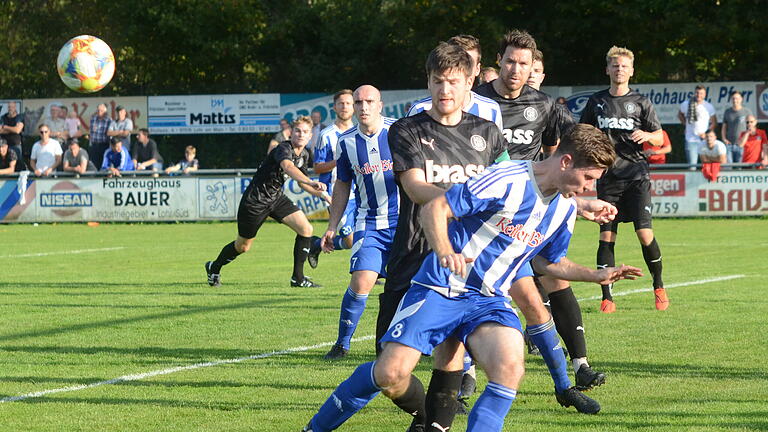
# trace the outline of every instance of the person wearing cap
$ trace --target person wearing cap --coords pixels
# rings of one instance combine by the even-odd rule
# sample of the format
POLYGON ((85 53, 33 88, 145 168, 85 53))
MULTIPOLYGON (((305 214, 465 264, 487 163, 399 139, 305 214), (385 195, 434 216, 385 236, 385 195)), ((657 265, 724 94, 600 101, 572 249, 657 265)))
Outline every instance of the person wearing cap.
POLYGON ((10 150, 7 142, 4 138, 0 137, 0 175, 12 174, 15 171, 17 159, 17 156, 15 152, 10 150))
POLYGON ((134 125, 131 119, 127 117, 127 111, 123 106, 119 105, 116 108, 117 117, 111 124, 108 130, 107 135, 110 137, 116 137, 122 141, 122 147, 129 152, 131 152, 131 143, 130 136, 133 129, 134 125))
POLYGON ((95 165, 90 161, 88 153, 86 150, 81 148, 77 139, 75 138, 69 138, 69 146, 63 157, 63 170, 66 172, 72 172, 78 174, 82 174, 88 171, 96 171, 95 165))

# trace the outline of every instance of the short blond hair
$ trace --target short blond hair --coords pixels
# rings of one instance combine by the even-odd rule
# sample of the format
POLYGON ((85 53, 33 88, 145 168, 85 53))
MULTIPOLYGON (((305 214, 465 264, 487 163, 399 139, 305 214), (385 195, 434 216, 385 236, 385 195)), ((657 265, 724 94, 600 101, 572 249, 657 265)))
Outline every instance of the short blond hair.
POLYGON ((606 55, 606 63, 609 64, 611 63, 612 59, 619 57, 624 57, 629 58, 634 63, 634 55, 632 51, 624 47, 620 47, 613 45, 608 51, 606 55))
POLYGON ((301 115, 294 119, 292 123, 292 127, 294 128, 298 126, 298 125, 302 123, 307 124, 310 128, 311 129, 314 125, 314 124, 309 116, 301 115))

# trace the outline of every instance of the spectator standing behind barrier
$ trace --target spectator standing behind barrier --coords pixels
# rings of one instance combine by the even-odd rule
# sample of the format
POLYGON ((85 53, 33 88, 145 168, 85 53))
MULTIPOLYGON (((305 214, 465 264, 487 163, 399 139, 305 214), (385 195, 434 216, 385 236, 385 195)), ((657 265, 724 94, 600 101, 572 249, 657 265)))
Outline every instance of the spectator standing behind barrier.
POLYGON ((709 102, 705 100, 706 90, 702 85, 697 85, 691 99, 682 103, 679 110, 678 117, 685 129, 686 153, 688 164, 693 165, 697 164, 697 157, 701 146, 705 141, 705 135, 707 131, 714 131, 716 123, 715 109, 709 102))
POLYGON ((672 149, 669 137, 666 131, 662 130, 663 140, 661 146, 654 146, 648 141, 642 143, 642 150, 647 159, 649 164, 666 164, 666 154, 670 153, 672 149))
POLYGON ((190 173, 199 169, 199 162, 196 158, 196 148, 190 145, 186 147, 185 152, 185 157, 177 163, 169 167, 165 170, 166 174, 170 174, 174 172, 180 171, 186 174, 190 173))
POLYGON ((46 119, 40 122, 40 125, 45 124, 47 125, 50 131, 50 138, 57 140, 61 144, 65 143, 68 136, 66 129, 66 125, 65 121, 61 116, 61 112, 63 105, 58 102, 51 102, 48 107, 48 115, 46 119))
POLYGON ((62 108, 66 116, 65 123, 68 136, 71 139, 76 139, 80 138, 83 134, 83 127, 82 123, 80 119, 75 111, 67 114, 67 107, 62 108))
POLYGON ((103 161, 101 169, 109 172, 110 177, 115 176, 120 177, 122 171, 130 171, 134 170, 134 164, 128 151, 122 147, 122 141, 116 138, 113 138, 109 149, 104 152, 103 161))
POLYGON ((107 114, 107 105, 101 102, 97 107, 97 112, 91 117, 90 124, 90 155, 96 166, 103 166, 103 156, 110 145, 110 140, 107 134, 112 122, 111 118, 107 114))
POLYGON ((711 130, 706 132, 705 137, 705 142, 699 146, 698 153, 702 163, 726 163, 727 159, 726 154, 727 150, 724 143, 717 139, 716 133, 711 130))
POLYGON ((721 136, 726 147, 727 151, 727 161, 730 163, 738 163, 742 161, 743 151, 743 147, 739 140, 740 136, 747 128, 746 119, 753 114, 748 108, 742 106, 743 98, 740 92, 736 91, 731 94, 732 107, 725 110, 721 129, 721 136))
POLYGON ((24 115, 17 112, 17 106, 15 100, 8 102, 8 111, 0 117, 2 124, 0 127, 0 137, 6 140, 10 149, 17 154, 17 171, 28 169, 23 158, 21 133, 24 126, 24 115))
POLYGON ((15 170, 17 162, 17 157, 15 152, 9 149, 8 143, 4 138, 0 137, 0 175, 12 174, 15 170))
POLYGON ((320 136, 321 131, 327 126, 321 122, 321 113, 317 110, 312 110, 310 117, 313 124, 312 133, 312 137, 310 143, 307 147, 308 150, 310 150, 310 161, 313 161, 314 152, 318 143, 320 136))
POLYGON ((746 130, 741 133, 738 139, 738 144, 743 150, 743 156, 741 162, 755 164, 759 163, 766 164, 766 151, 768 148, 768 138, 765 130, 757 129, 757 121, 755 116, 750 114, 746 119, 746 130))
POLYGON ((117 137, 122 141, 124 149, 130 153, 132 149, 131 144, 130 136, 133 130, 134 125, 131 119, 127 117, 127 110, 122 106, 117 106, 116 109, 117 117, 109 126, 107 134, 110 137, 117 137))
POLYGON ((292 129, 291 125, 286 118, 282 118, 280 122, 281 131, 276 133, 272 139, 271 139, 267 150, 267 154, 278 145, 284 141, 290 140, 292 129))
POLYGON ((61 163, 62 155, 62 148, 57 140, 50 138, 50 129, 47 124, 41 124, 38 129, 40 134, 41 139, 33 145, 31 154, 30 165, 35 175, 43 177, 50 175, 61 163))
POLYGON ((133 162, 136 170, 143 170, 148 169, 157 172, 162 170, 163 159, 158 151, 156 142, 150 138, 148 129, 142 127, 137 135, 137 144, 135 147, 133 154, 134 155, 133 162))
POLYGON ((76 174, 82 174, 88 171, 96 171, 95 165, 90 161, 88 153, 86 150, 81 148, 77 139, 70 139, 68 148, 64 154, 63 159, 63 171, 68 172, 72 172, 76 174))

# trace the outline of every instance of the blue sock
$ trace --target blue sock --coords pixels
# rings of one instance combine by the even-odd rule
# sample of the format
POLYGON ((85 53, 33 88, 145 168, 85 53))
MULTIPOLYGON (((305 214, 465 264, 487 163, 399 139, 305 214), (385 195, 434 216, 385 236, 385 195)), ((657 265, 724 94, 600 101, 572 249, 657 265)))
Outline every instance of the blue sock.
POLYGON ((472 358, 468 352, 465 352, 465 354, 463 360, 463 372, 465 373, 469 370, 472 365, 472 358))
POLYGON ((356 294, 349 286, 343 297, 340 316, 337 344, 342 346, 345 349, 349 350, 350 346, 350 342, 362 315, 366 307, 368 296, 367 294, 356 294))
POLYGON ((335 236, 333 240, 334 248, 338 250, 341 250, 348 249, 344 243, 344 237, 338 235, 336 236, 335 236))
POLYGON ((359 366, 348 379, 341 383, 334 391, 311 420, 311 428, 313 432, 324 432, 334 430, 362 408, 379 393, 380 389, 375 383, 373 376, 373 368, 376 362, 370 362, 359 366))
POLYGON ((527 327, 526 331, 528 332, 530 339, 539 349, 544 360, 549 370, 555 385, 555 389, 558 393, 571 387, 571 383, 568 377, 567 371, 566 360, 559 342, 554 322, 551 318, 548 322, 541 324, 527 327))
POLYGON ((312 245, 310 245, 314 248, 319 248, 321 243, 321 237, 317 237, 312 241, 312 245))
POLYGON ((474 431, 501 431, 504 423, 504 419, 516 397, 516 390, 508 388, 500 384, 489 382, 485 389, 475 404, 470 413, 468 420, 467 432, 474 431))

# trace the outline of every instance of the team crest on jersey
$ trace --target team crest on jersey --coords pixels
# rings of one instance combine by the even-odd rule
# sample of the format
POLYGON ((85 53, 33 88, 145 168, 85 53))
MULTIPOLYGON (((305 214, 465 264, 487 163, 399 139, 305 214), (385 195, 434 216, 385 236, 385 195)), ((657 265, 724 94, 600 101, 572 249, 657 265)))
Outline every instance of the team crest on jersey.
POLYGON ((473 149, 474 149, 479 152, 482 152, 486 149, 487 145, 486 141, 482 136, 478 135, 472 135, 470 139, 470 143, 473 149))
POLYGON ((296 162, 295 165, 297 168, 301 168, 304 164, 304 162, 303 158, 299 158, 296 162))
POLYGON ((636 106, 635 104, 631 102, 628 102, 624 104, 624 108, 626 113, 631 114, 635 112, 636 110, 636 106))
POLYGON ((524 118, 529 121, 534 121, 538 118, 538 114, 537 110, 533 107, 528 107, 524 110, 523 114, 524 118))

